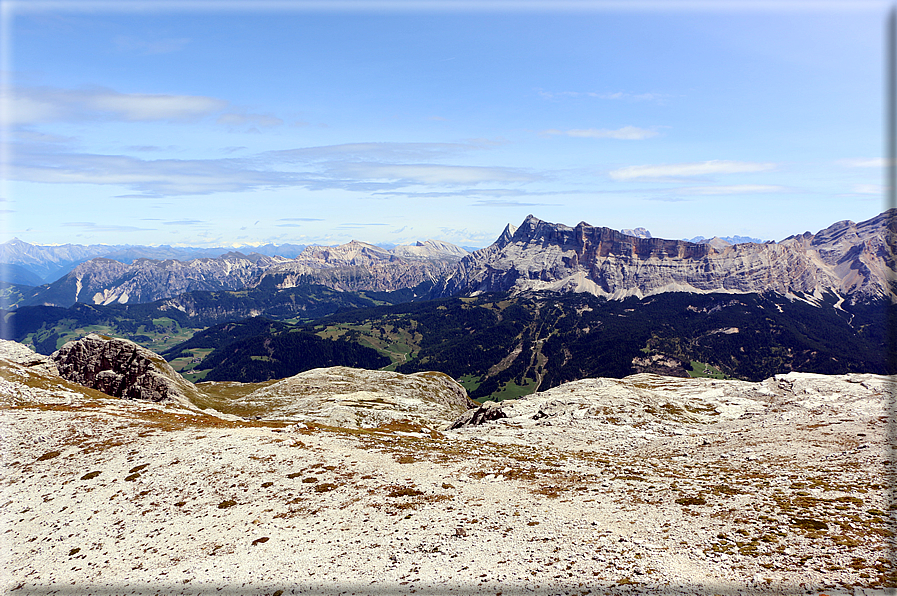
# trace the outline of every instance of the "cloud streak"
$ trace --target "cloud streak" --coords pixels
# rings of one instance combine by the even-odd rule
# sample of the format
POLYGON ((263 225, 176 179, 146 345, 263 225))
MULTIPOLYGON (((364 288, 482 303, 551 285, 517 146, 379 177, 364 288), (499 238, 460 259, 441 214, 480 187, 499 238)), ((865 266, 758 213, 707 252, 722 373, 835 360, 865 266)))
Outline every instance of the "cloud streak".
POLYGON ((785 187, 776 185, 760 185, 742 184, 740 185, 723 185, 692 187, 678 189, 676 192, 697 195, 723 195, 786 192, 790 189, 785 187))
POLYGON ((291 175, 281 172, 269 172, 247 169, 244 164, 229 159, 211 160, 143 160, 126 156, 82 154, 26 155, 15 154, 17 161, 10 169, 10 177, 15 180, 48 183, 119 185, 150 195, 175 195, 206 194, 214 192, 233 192, 268 187, 282 187, 290 184, 291 175))
MULTIPOLYGON (((459 144, 370 143, 267 152, 252 156, 211 159, 142 159, 134 156, 57 152, 49 152, 40 147, 20 147, 14 154, 9 173, 10 179, 36 183, 118 185, 140 194, 123 196, 153 197, 234 192, 272 188, 302 188, 310 190, 342 189, 355 192, 378 193, 393 192, 412 187, 473 188, 482 184, 524 184, 544 179, 540 175, 518 168, 401 162, 403 157, 418 156, 434 157, 480 146, 459 144)), ((493 189, 481 193, 495 195, 503 191, 493 189)))
POLYGON ((101 87, 89 89, 74 90, 41 87, 37 88, 20 88, 7 93, 1 99, 5 102, 12 125, 23 125, 63 121, 73 122, 99 120, 112 120, 130 122, 149 122, 156 121, 179 122, 192 122, 225 109, 230 105, 226 101, 206 96, 124 93, 101 87))
POLYGON ((106 224, 98 224, 94 222, 67 222, 62 224, 64 227, 77 227, 92 232, 122 232, 145 231, 151 231, 154 229, 145 228, 141 228, 133 226, 126 226, 106 224))
POLYGON ((113 43, 119 51, 136 53, 142 55, 156 55, 174 52, 182 50, 191 40, 187 38, 169 38, 150 40, 144 40, 129 36, 119 35, 113 38, 113 43))
POLYGON ((506 182, 526 182, 538 179, 535 175, 509 168, 494 167, 423 164, 398 164, 353 163, 334 166, 330 171, 356 179, 383 180, 395 181, 405 185, 429 184, 434 185, 465 185, 499 181, 506 182))
POLYGON ((775 169, 776 164, 770 163, 713 160, 704 162, 652 165, 644 165, 632 166, 610 171, 609 175, 612 179, 622 181, 642 179, 654 179, 685 178, 718 174, 727 174, 750 173, 769 171, 775 169))
POLYGON ((626 126, 618 129, 576 129, 564 131, 554 129, 550 129, 543 132, 546 135, 563 135, 571 137, 584 138, 607 138, 619 140, 642 140, 654 137, 658 135, 658 131, 630 126, 626 126))
POLYGON ((24 126, 57 122, 111 121, 132 122, 157 122, 184 123, 195 122, 217 114, 216 124, 234 129, 248 127, 255 129, 280 126, 284 124, 283 120, 271 114, 253 114, 232 105, 227 101, 207 96, 162 94, 124 93, 103 87, 96 87, 85 89, 66 89, 47 87, 9 89, 0 99, 9 115, 8 123, 13 126, 24 126))
POLYGON ((547 99, 578 98, 582 97, 609 100, 644 101, 650 101, 662 103, 671 96, 666 94, 652 93, 607 92, 585 92, 567 91, 553 92, 540 89, 538 92, 540 96, 547 99))
POLYGON ((853 159, 847 159, 839 160, 838 164, 843 166, 855 168, 885 168, 888 164, 888 160, 885 158, 857 158, 853 159))

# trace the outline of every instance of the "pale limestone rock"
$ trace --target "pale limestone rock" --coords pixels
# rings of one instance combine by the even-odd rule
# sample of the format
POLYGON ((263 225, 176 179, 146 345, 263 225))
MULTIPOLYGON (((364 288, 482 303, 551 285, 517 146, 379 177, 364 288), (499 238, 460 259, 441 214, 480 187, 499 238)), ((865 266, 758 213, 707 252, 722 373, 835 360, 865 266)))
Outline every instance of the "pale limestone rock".
POLYGON ((343 367, 330 367, 310 370, 280 381, 257 384, 257 389, 247 392, 253 385, 247 383, 240 392, 234 383, 202 383, 198 386, 208 395, 235 395, 230 400, 211 403, 216 409, 246 416, 260 416, 269 420, 296 420, 346 428, 368 428, 405 420, 430 428, 443 428, 460 415, 477 404, 467 397, 466 390, 449 376, 438 372, 423 372, 406 375, 388 371, 366 370, 343 367))
POLYGON ((34 352, 28 347, 20 343, 8 340, 0 340, 0 357, 8 361, 12 362, 32 371, 51 376, 59 376, 55 363, 47 356, 34 352))

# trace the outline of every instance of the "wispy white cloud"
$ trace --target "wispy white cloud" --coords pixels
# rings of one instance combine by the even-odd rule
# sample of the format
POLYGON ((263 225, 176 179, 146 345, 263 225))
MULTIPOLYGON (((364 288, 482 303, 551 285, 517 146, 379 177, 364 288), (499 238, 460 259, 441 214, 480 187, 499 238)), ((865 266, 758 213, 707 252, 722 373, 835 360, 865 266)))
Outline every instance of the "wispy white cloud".
POLYGON ((152 229, 135 227, 136 226, 127 226, 108 224, 98 224, 94 222, 67 222, 62 224, 64 226, 81 228, 87 231, 94 232, 121 232, 144 231, 152 231, 152 229))
POLYGON ((35 88, 20 88, 6 92, 0 99, 5 105, 10 125, 25 125, 61 121, 115 120, 131 122, 168 121, 173 122, 194 121, 226 109, 229 105, 227 101, 205 96, 123 93, 105 88, 73 90, 43 87, 35 88))
POLYGON ((220 115, 216 122, 222 125, 233 127, 253 126, 268 127, 278 126, 284 124, 283 120, 272 115, 268 114, 256 114, 231 112, 220 115))
POLYGON ((690 199, 680 196, 674 194, 672 195, 656 195, 645 197, 646 200, 662 202, 686 202, 690 200, 690 199))
POLYGON ((473 166, 462 166, 427 164, 389 164, 367 163, 351 163, 336 165, 333 169, 344 175, 354 178, 395 181, 410 184, 463 185, 498 181, 513 182, 534 181, 538 176, 509 168, 473 166))
POLYGON ((563 190, 541 191, 532 191, 520 188, 488 188, 462 187, 456 189, 441 191, 384 191, 373 193, 374 196, 387 198, 396 196, 425 199, 430 198, 442 198, 463 197, 469 199, 483 197, 493 198, 512 197, 526 197, 549 196, 580 194, 592 194, 604 191, 563 190))
MULTIPOLYGON (((119 185, 146 196, 198 195, 219 192, 236 192, 269 188, 297 187, 312 190, 335 189, 369 193, 389 192, 422 185, 441 187, 474 187, 481 184, 522 184, 542 179, 538 174, 514 168, 423 163, 402 163, 401 158, 409 156, 442 157, 470 145, 372 143, 368 144, 305 148, 287 151, 275 151, 242 157, 182 160, 170 159, 147 160, 132 156, 49 152, 37 147, 20 147, 14 152, 9 171, 9 179, 39 183, 119 185)), ((493 188, 481 194, 496 196, 499 190, 493 188)), ((441 189, 431 188, 432 193, 441 189)))
POLYGON ((354 143, 273 151, 265 152, 261 157, 281 162, 295 162, 308 163, 318 161, 351 161, 396 162, 412 160, 426 160, 439 159, 478 149, 484 149, 487 145, 485 141, 473 141, 466 143, 396 143, 388 142, 354 143))
POLYGON ((838 160, 838 164, 843 166, 857 168, 885 168, 888 164, 888 160, 885 158, 858 158, 838 160))
POLYGON ((658 132, 655 130, 640 128, 632 126, 625 126, 618 129, 575 129, 564 131, 553 129, 546 130, 541 134, 550 135, 563 135, 572 137, 587 138, 607 138, 621 140, 642 140, 657 136, 658 132))
POLYGON ((630 166, 609 172, 609 176, 615 180, 654 179, 693 177, 714 174, 729 174, 763 172, 775 169, 776 164, 770 163, 713 160, 703 162, 672 164, 630 166))
POLYGON ((324 219, 316 218, 280 218, 276 221, 298 221, 305 222, 324 221, 324 219))
POLYGON ((62 154, 39 155, 18 152, 14 155, 17 161, 10 166, 9 175, 11 179, 30 182, 49 183, 118 185, 151 195, 177 195, 243 191, 262 187, 285 186, 290 183, 291 175, 287 173, 254 170, 235 160, 224 159, 214 160, 145 160, 120 155, 62 154))
POLYGON ((692 187, 677 189, 678 193, 697 195, 722 195, 784 192, 788 190, 786 187, 775 185, 760 185, 743 184, 739 185, 720 185, 692 187))
POLYGON ((667 94, 654 93, 648 92, 644 93, 616 92, 589 92, 567 91, 546 91, 539 88, 538 92, 541 97, 548 99, 573 98, 591 98, 609 100, 644 101, 649 101, 661 103, 665 102, 671 96, 667 94))
POLYGON ((519 207, 546 206, 557 206, 557 203, 523 202, 525 201, 508 201, 495 199, 497 200, 482 200, 474 202, 469 206, 476 207, 510 207, 514 208, 519 207))
POLYGON ((175 149, 174 145, 165 147, 149 145, 136 145, 126 147, 127 151, 142 152, 150 152, 171 151, 175 149))
POLYGON ((119 51, 131 52, 143 55, 152 55, 168 53, 179 51, 185 48, 192 41, 188 38, 168 38, 149 40, 145 40, 130 36, 119 35, 113 38, 113 43, 119 51))
POLYGON ((182 219, 184 220, 170 221, 163 222, 163 225, 178 225, 178 226, 203 224, 208 222, 203 221, 194 219, 182 219))
POLYGON ((344 223, 339 225, 334 228, 337 229, 362 229, 368 227, 372 227, 387 226, 390 224, 382 223, 359 223, 356 222, 352 223, 344 223))
POLYGON ((35 145, 40 144, 66 144, 76 141, 75 137, 57 135, 26 130, 18 130, 12 132, 12 136, 17 142, 35 145))
POLYGON ((858 184, 853 186, 852 192, 855 194, 871 195, 882 196, 888 187, 882 185, 872 184, 858 184))

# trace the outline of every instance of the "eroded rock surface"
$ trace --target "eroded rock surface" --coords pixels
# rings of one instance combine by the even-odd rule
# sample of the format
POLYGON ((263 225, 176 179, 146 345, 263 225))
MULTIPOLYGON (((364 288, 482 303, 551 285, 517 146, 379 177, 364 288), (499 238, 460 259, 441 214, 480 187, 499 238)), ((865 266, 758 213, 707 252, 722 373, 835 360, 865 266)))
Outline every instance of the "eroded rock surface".
POLYGON ((4 359, 34 371, 52 376, 58 376, 57 367, 50 357, 35 352, 26 346, 17 342, 6 340, 0 340, 0 358, 4 359))
POLYGON ((109 395, 126 399, 146 400, 155 402, 169 399, 188 400, 195 395, 195 388, 168 365, 163 358, 131 341, 92 334, 79 340, 68 342, 51 357, 63 378, 100 391, 109 395))
POLYGON ((245 393, 252 384, 202 382, 199 387, 208 395, 218 394, 222 399, 213 405, 216 409, 246 416, 260 416, 266 419, 311 422, 346 428, 370 428, 405 420, 430 428, 444 428, 461 414, 477 405, 467 395, 466 390, 449 376, 438 372, 423 372, 406 375, 388 371, 354 369, 346 367, 332 367, 309 370, 283 380, 253 385, 258 389, 245 393), (227 397, 228 393, 240 391, 242 385, 244 395, 227 397))

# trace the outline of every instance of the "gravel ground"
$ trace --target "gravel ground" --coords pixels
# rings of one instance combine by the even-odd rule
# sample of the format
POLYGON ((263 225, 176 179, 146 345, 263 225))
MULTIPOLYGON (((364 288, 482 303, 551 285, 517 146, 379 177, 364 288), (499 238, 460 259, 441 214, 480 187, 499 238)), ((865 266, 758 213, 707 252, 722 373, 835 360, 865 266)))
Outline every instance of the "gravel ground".
POLYGON ((887 501, 894 476, 886 410, 886 380, 868 374, 853 377, 854 394, 826 390, 828 380, 820 375, 790 378, 804 389, 734 393, 707 382, 700 388, 647 375, 629 378, 631 396, 609 403, 601 395, 621 395, 621 381, 571 384, 537 396, 528 406, 546 414, 536 421, 524 414, 473 428, 438 432, 410 423, 371 429, 349 429, 277 421, 225 419, 169 405, 129 403, 58 381, 45 381, 6 363, 0 382, 3 475, 0 483, 3 589, 12 594, 505 594, 890 594, 897 581, 893 559, 895 508, 887 501), (693 413, 672 408, 681 401, 695 405, 693 413), (654 417, 637 416, 648 406, 654 417))

